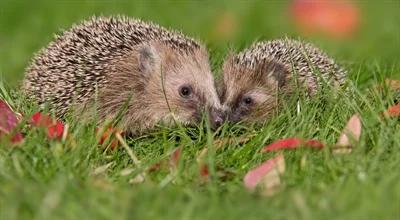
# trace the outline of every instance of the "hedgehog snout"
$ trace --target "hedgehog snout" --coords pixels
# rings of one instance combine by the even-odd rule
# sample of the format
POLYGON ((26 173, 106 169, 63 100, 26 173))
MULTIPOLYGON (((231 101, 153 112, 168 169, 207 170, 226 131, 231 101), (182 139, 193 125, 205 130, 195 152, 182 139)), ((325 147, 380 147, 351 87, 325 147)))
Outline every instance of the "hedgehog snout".
POLYGON ((219 109, 213 108, 212 110, 211 108, 209 115, 210 125, 212 130, 215 130, 222 126, 222 125, 224 122, 226 117, 226 113, 221 109, 219 109))

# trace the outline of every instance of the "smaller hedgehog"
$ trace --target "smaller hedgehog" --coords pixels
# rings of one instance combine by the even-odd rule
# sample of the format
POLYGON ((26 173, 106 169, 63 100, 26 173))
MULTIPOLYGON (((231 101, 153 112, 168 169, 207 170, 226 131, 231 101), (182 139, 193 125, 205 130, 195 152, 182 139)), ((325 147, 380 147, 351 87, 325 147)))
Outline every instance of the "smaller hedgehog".
POLYGON ((344 84, 346 75, 345 71, 323 52, 312 44, 296 40, 286 39, 279 39, 271 41, 259 42, 237 54, 229 56, 225 61, 223 67, 223 79, 219 89, 221 102, 226 110, 228 117, 228 121, 235 123, 241 121, 250 123, 263 121, 272 115, 279 106, 279 100, 278 95, 283 94, 290 95, 299 86, 304 87, 309 95, 314 95, 320 85, 324 82, 336 86, 340 86, 344 84))
MULTIPOLYGON (((47 48, 40 51, 34 58, 32 63, 27 69, 23 85, 23 89, 27 95, 41 105, 47 104, 60 118, 68 112, 88 112, 89 107, 95 106, 97 114, 103 122, 108 117, 116 116, 123 108, 127 108, 121 119, 123 128, 128 134, 139 134, 152 129, 157 125, 173 126, 176 122, 186 125, 194 125, 200 121, 204 112, 209 114, 211 126, 215 128, 221 125, 224 119, 209 63, 207 50, 202 44, 177 32, 169 30, 152 23, 130 18, 118 16, 119 17, 95 17, 74 26, 57 37, 47 48)), ((89 111, 85 116, 92 115, 89 111)))

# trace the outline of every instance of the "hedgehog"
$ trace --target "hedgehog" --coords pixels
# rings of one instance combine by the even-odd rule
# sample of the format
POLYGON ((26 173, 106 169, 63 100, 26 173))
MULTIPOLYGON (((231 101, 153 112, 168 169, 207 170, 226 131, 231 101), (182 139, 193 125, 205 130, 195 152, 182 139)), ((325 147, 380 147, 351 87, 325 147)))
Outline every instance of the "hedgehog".
POLYGON ((133 135, 138 134, 151 130, 160 125, 169 127, 179 123, 183 125, 197 125, 207 113, 211 128, 215 128, 221 125, 224 119, 220 101, 214 83, 206 48, 199 42, 176 31, 167 29, 156 24, 125 16, 95 17, 74 25, 57 36, 48 46, 37 53, 26 70, 22 88, 28 97, 43 107, 47 106, 58 118, 62 118, 68 113, 72 113, 74 117, 86 112, 92 112, 84 115, 89 116, 95 113, 99 122, 103 122, 109 118, 117 115, 124 109, 120 122, 124 131, 133 135), (95 112, 88 111, 93 108, 95 112))
POLYGON ((299 87, 303 88, 307 96, 313 96, 323 84, 331 85, 337 88, 344 85, 346 77, 346 71, 337 64, 321 50, 312 44, 300 40, 288 39, 279 39, 275 40, 257 42, 248 48, 236 54, 230 55, 225 59, 222 70, 223 74, 222 82, 220 82, 220 98, 224 108, 227 113, 228 121, 232 123, 242 122, 247 123, 263 122, 277 112, 282 101, 279 97, 293 97, 294 92, 299 87))

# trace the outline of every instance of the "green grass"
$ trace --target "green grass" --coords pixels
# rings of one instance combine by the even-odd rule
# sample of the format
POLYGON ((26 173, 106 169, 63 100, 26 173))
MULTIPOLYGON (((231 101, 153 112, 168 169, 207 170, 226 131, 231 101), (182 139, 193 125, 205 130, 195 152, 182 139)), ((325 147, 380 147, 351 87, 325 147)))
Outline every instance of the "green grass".
MULTIPOLYGON (((24 144, 15 148, 0 143, 0 219, 221 219, 400 219, 400 125, 397 119, 380 119, 379 114, 393 103, 398 94, 387 91, 378 92, 369 89, 386 77, 399 78, 400 70, 400 3, 396 1, 361 1, 360 5, 363 17, 359 32, 352 40, 340 41, 317 37, 309 37, 338 60, 349 70, 349 78, 355 89, 348 94, 332 98, 330 90, 324 90, 314 99, 301 99, 301 112, 296 113, 293 102, 275 118, 269 121, 261 128, 248 128, 243 134, 255 134, 249 143, 228 145, 216 152, 210 143, 213 135, 202 130, 163 129, 144 137, 125 140, 141 161, 141 166, 135 166, 125 149, 121 147, 114 151, 106 151, 97 144, 93 125, 84 125, 72 119, 67 121, 70 126, 70 136, 77 142, 48 141, 42 131, 28 129, 24 144), (355 112, 361 113, 363 127, 362 138, 352 154, 334 157, 328 148, 321 151, 303 150, 284 152, 287 170, 282 177, 284 188, 273 197, 263 197, 245 190, 241 181, 248 170, 275 155, 275 153, 259 154, 259 149, 277 139, 294 136, 319 139, 329 146, 335 143, 348 118, 355 112), (168 158, 173 148, 184 146, 178 169, 172 172, 167 167, 148 174, 144 183, 136 184, 129 183, 137 174, 158 162, 168 158), (211 181, 204 182, 199 174, 199 165, 196 160, 201 149, 210 148, 206 161, 211 167, 211 181), (94 171, 112 161, 111 167, 95 176, 94 171), (220 177, 221 169, 230 173, 225 179, 220 177), (134 170, 127 175, 120 175, 129 168, 134 170)), ((53 33, 93 14, 125 14, 154 21, 162 25, 180 29, 187 34, 200 38, 209 46, 214 70, 218 76, 224 58, 228 51, 242 49, 257 39, 269 39, 284 36, 301 37, 291 23, 285 10, 287 2, 278 1, 190 2, 178 1, 135 2, 121 1, 55 1, 49 2, 1 1, 0 6, 0 72, 5 89, 0 93, 16 109, 28 115, 38 110, 37 106, 27 103, 19 93, 18 85, 23 76, 23 70, 35 52, 50 41, 53 33), (232 13, 236 24, 236 31, 228 36, 220 36, 214 33, 215 24, 223 13, 232 13)), ((225 126, 221 137, 238 136, 238 128, 225 126)))

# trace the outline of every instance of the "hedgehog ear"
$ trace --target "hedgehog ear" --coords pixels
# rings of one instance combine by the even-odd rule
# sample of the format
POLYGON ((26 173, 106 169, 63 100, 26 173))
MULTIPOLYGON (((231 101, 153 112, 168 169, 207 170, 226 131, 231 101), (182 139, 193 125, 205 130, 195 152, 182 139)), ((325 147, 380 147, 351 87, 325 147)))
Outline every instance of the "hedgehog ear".
POLYGON ((286 66, 279 62, 274 60, 267 60, 261 65, 261 69, 259 69, 259 73, 262 74, 262 78, 268 81, 272 80, 270 79, 272 78, 279 88, 284 86, 290 77, 290 72, 288 68, 286 66))
POLYGON ((138 59, 140 72, 146 75, 146 76, 155 72, 158 70, 161 64, 161 59, 159 54, 160 54, 156 47, 155 47, 151 45, 142 45, 138 50, 138 59))

